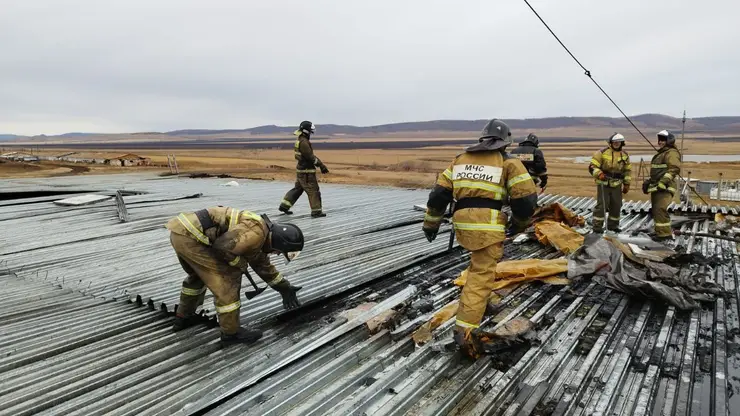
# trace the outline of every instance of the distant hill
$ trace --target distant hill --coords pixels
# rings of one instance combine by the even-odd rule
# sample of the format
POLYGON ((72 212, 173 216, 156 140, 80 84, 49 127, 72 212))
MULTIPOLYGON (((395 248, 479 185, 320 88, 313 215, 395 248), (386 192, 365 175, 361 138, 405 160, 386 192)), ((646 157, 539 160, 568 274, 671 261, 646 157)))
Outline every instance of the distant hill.
MULTIPOLYGON (((466 132, 480 131, 488 120, 481 119, 477 120, 440 120, 396 123, 362 127, 349 125, 323 124, 318 124, 321 135, 341 135, 384 134, 433 131, 466 132)), ((503 119, 513 129, 533 130, 558 128, 593 127, 630 128, 630 124, 623 118, 597 117, 554 117, 550 118, 516 119, 503 119)), ((274 135, 290 134, 297 128, 293 126, 286 126, 266 125, 257 127, 238 130, 217 130, 199 129, 171 131, 164 134, 176 136, 225 134, 274 135)), ((714 131, 732 129, 740 130, 740 117, 702 117, 687 120, 687 129, 698 131, 714 131)), ((637 127, 677 129, 681 129, 681 119, 659 114, 645 114, 632 117, 637 127)))
MULTIPOLYGON (((341 135, 349 136, 403 134, 430 132, 479 132, 485 125, 488 119, 476 120, 439 120, 395 123, 369 126, 360 126, 317 123, 321 137, 341 135)), ((226 135, 233 137, 257 135, 290 136, 297 126, 265 125, 246 129, 186 129, 163 132, 144 132, 113 134, 100 134, 77 132, 53 136, 38 135, 30 139, 86 139, 113 138, 119 136, 199 137, 226 135)), ((503 119, 511 128, 520 131, 574 128, 592 128, 631 129, 630 125, 624 118, 600 117, 551 117, 549 118, 514 119, 503 119)), ((740 132, 740 116, 728 116, 726 117, 701 117, 688 119, 686 125, 686 133, 704 133, 715 134, 740 132)), ((639 128, 650 130, 662 129, 681 130, 681 119, 659 114, 643 114, 630 117, 639 128)), ((0 140, 27 139, 27 137, 0 133, 0 140)))

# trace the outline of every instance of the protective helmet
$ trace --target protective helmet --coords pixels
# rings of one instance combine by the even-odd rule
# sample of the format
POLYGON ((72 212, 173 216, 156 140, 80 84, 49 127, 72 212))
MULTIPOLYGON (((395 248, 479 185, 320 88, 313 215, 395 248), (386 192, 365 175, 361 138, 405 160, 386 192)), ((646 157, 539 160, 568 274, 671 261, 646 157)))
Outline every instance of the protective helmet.
POLYGON ((531 143, 534 147, 538 147, 539 143, 539 139, 538 138, 535 134, 531 133, 530 133, 524 141, 522 141, 522 145, 524 143, 531 143))
POLYGON ((304 237, 300 228, 293 224, 287 223, 271 224, 268 225, 271 233, 271 242, 270 246, 274 250, 280 251, 285 257, 288 262, 296 258, 304 246, 304 237))
POLYGON ((668 145, 674 145, 675 143, 675 137, 673 134, 666 130, 662 130, 657 134, 658 140, 659 141, 666 141, 667 146, 668 145))
POLYGON ((491 119, 486 125, 483 129, 480 136, 479 141, 492 138, 496 138, 510 142, 511 133, 508 125, 502 121, 497 119, 491 119))
POLYGON ((314 124, 310 121, 304 121, 300 123, 299 127, 299 131, 300 131, 305 134, 310 135, 315 133, 316 129, 314 124))
POLYGON ((625 143, 625 139, 623 135, 619 133, 614 133, 609 137, 608 142, 610 145, 614 142, 620 142, 624 144, 625 143))

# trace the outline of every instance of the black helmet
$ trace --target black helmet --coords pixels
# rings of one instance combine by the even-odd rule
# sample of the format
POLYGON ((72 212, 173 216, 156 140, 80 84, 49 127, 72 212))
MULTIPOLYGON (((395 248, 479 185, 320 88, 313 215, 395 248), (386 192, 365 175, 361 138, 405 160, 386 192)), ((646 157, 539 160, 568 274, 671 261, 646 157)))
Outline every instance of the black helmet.
POLYGON ((675 144, 675 137, 673 134, 666 130, 662 130, 657 134, 658 140, 659 141, 666 141, 667 145, 671 146, 675 144))
POLYGON ((299 127, 299 131, 307 135, 310 135, 316 132, 315 125, 310 121, 304 121, 300 123, 299 127))
POLYGON ((281 252, 285 257, 288 262, 297 257, 304 246, 304 237, 300 228, 293 224, 287 223, 274 223, 268 222, 268 226, 271 234, 270 243, 270 247, 274 250, 281 252))
POLYGON ((534 133, 530 133, 524 141, 522 141, 522 144, 527 143, 531 143, 534 147, 538 147, 539 143, 539 139, 538 138, 534 133))
POLYGON ((486 139, 497 138, 503 140, 510 140, 511 134, 510 129, 508 125, 502 121, 497 119, 491 119, 486 125, 483 129, 480 136, 479 140, 482 141, 486 139))

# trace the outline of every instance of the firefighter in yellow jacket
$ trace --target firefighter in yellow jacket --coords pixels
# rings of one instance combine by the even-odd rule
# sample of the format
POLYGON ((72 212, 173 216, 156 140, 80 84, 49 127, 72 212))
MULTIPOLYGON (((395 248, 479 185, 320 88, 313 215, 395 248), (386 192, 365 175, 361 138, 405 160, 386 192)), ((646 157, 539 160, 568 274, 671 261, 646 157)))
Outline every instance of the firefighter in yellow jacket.
POLYGON ((650 177, 643 185, 643 191, 651 196, 651 210, 654 222, 655 240, 661 241, 673 239, 670 216, 667 210, 677 189, 677 179, 680 174, 680 166, 681 156, 675 145, 675 136, 666 130, 657 133, 659 148, 657 153, 652 159, 651 164, 650 177))
POLYGON ((470 264, 467 270, 467 279, 462 291, 456 318, 455 341, 470 356, 477 357, 476 344, 472 338, 483 317, 489 296, 497 279, 496 265, 503 255, 503 243, 506 234, 516 233, 524 230, 537 205, 537 197, 535 184, 521 161, 506 154, 505 149, 512 141, 509 126, 497 119, 492 119, 484 128, 478 143, 468 148, 454 159, 449 167, 439 175, 436 184, 430 193, 423 225, 423 231, 430 242, 436 238, 447 205, 455 200, 453 218, 456 236, 461 246, 471 252, 470 264), (501 211, 506 200, 511 207, 512 215, 507 229, 507 215, 501 211))
POLYGON ((298 137, 295 143, 294 150, 294 156, 297 161, 296 174, 296 181, 293 188, 286 193, 279 207, 280 211, 286 214, 292 214, 291 208, 305 191, 308 196, 311 213, 311 218, 324 217, 327 215, 323 212, 321 195, 316 175, 316 168, 318 167, 324 175, 330 172, 322 161, 314 154, 310 140, 311 135, 315 133, 315 125, 309 121, 303 121, 294 133, 298 137))
POLYGON ((293 224, 273 224, 265 214, 261 216, 251 212, 220 206, 187 213, 182 213, 168 221, 166 228, 170 230, 170 241, 187 276, 183 282, 173 329, 177 331, 195 324, 194 314, 197 307, 203 304, 206 288, 212 292, 221 330, 221 340, 227 343, 249 343, 258 340, 262 335, 261 331, 247 329, 240 326, 240 294, 242 274, 247 273, 248 265, 272 288, 282 295, 284 308, 290 309, 300 306, 296 294, 301 287, 294 286, 276 270, 270 261, 268 254, 283 254, 289 262, 302 250, 304 243, 302 231, 293 224))
POLYGON ((593 213, 592 227, 594 232, 603 233, 604 221, 606 216, 607 229, 614 232, 620 232, 619 225, 621 217, 622 195, 629 192, 631 181, 631 164, 628 153, 623 150, 625 139, 622 134, 615 133, 608 138, 609 146, 596 152, 592 157, 589 167, 589 171, 594 178, 597 186, 597 203, 593 213))

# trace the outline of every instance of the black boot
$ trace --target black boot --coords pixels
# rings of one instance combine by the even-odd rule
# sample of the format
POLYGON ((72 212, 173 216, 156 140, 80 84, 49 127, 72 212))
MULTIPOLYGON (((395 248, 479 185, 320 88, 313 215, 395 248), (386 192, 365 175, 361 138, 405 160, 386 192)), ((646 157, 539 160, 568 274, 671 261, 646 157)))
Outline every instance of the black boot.
POLYGON ((241 327, 233 334, 221 334, 221 342, 228 344, 237 344, 235 343, 247 344, 254 343, 262 337, 262 331, 256 330, 251 330, 241 327))
POLYGON ((291 215, 294 213, 288 208, 280 205, 279 210, 280 211, 287 215, 291 215))
POLYGON ((179 331, 198 324, 197 317, 193 315, 186 317, 177 316, 176 314, 172 327, 173 331, 179 331))
POLYGON ((318 212, 316 213, 312 213, 311 216, 313 218, 326 217, 326 213, 322 212, 318 212))

